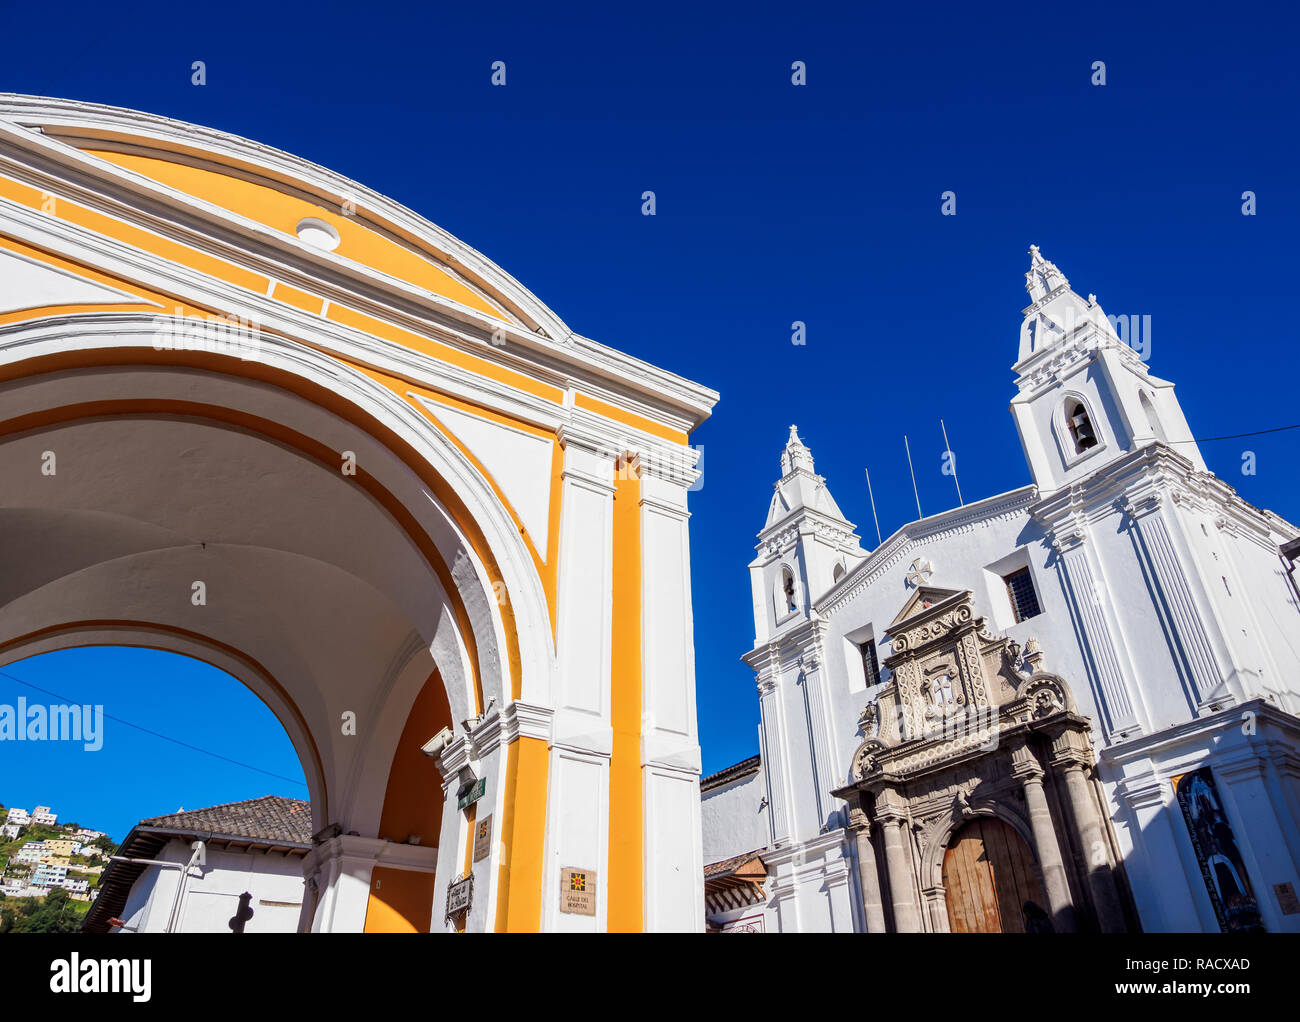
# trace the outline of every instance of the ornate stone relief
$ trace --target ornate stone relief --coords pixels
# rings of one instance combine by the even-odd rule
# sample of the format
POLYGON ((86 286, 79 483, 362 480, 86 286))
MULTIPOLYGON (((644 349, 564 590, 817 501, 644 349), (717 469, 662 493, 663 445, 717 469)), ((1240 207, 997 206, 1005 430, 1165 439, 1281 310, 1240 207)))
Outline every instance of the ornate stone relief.
POLYGON ((920 587, 912 596, 888 631, 894 651, 885 662, 893 677, 859 719, 865 738, 852 760, 852 779, 859 782, 877 772, 900 776, 941 767, 946 761, 969 757, 972 751, 998 749, 1004 731, 1063 714, 1077 713, 1069 687, 1060 677, 1042 670, 1043 654, 1036 638, 1028 639, 1023 648, 1014 641, 989 633, 985 620, 975 615, 972 594, 920 587))

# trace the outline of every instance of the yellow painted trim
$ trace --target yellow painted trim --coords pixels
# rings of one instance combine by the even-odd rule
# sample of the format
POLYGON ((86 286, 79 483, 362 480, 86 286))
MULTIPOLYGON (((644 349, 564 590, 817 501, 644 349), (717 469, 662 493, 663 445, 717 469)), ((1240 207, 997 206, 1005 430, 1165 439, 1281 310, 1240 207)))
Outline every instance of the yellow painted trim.
POLYGON ((503 807, 501 833, 505 848, 505 858, 499 868, 496 928, 497 932, 538 932, 541 925, 544 856, 549 763, 549 747, 545 740, 522 736, 508 745, 506 793, 503 807))
POLYGON ((641 756, 642 672, 640 481, 624 456, 617 465, 613 511, 612 691, 611 702, 613 741, 610 765, 609 869, 607 929, 611 932, 639 932, 644 928, 643 905, 643 801, 641 756))
POLYGON ((466 353, 461 350, 407 330, 339 303, 332 303, 326 313, 326 318, 456 366, 560 405, 565 395, 560 389, 466 353))
POLYGON ((484 477, 506 509, 524 541, 542 580, 547 602, 554 643, 556 634, 556 597, 558 574, 558 553, 559 503, 562 493, 562 477, 557 474, 557 464, 562 472, 562 450, 554 434, 516 419, 443 394, 413 387, 422 396, 436 403, 550 440, 552 444, 551 478, 548 499, 548 533, 549 561, 542 558, 532 536, 497 481, 467 445, 423 404, 413 401, 412 405, 435 425, 467 458, 484 477))
POLYGON ((335 254, 412 284, 493 317, 508 321, 503 311, 496 304, 428 256, 412 250, 363 225, 358 219, 283 191, 273 185, 253 182, 213 167, 197 167, 158 156, 150 156, 87 148, 83 152, 258 222, 290 236, 296 236, 298 223, 309 216, 329 224, 340 234, 335 254))
POLYGON ((185 315, 206 315, 211 311, 183 304, 172 296, 144 288, 117 277, 15 240, 0 235, 0 248, 138 297, 141 303, 123 302, 119 304, 83 304, 39 307, 0 314, 0 325, 53 315, 83 312, 98 313, 109 311, 121 311, 139 314, 151 312, 148 306, 162 306, 151 311, 156 315, 171 314, 179 307, 185 315))
MULTIPOLYGON (((85 208, 61 197, 55 197, 54 215, 106 237, 116 240, 264 296, 271 286, 271 279, 85 208)), ((406 330, 338 303, 331 303, 325 313, 325 318, 421 353, 560 405, 565 398, 562 390, 427 337, 406 330)), ((42 192, 0 176, 0 196, 40 210, 44 197, 42 192)), ((282 298, 287 293, 298 299, 288 303, 315 314, 321 314, 323 300, 313 295, 308 301, 304 292, 277 283, 275 298, 282 298)), ((123 290, 132 290, 119 283, 123 290)))
POLYGON ((324 298, 320 296, 293 287, 277 281, 274 286, 270 297, 315 315, 320 315, 324 307, 324 298))
POLYGON ((647 418, 576 391, 574 398, 575 406, 591 411, 620 423, 631 426, 658 437, 674 442, 684 444, 689 440, 687 434, 662 425, 647 418))
MULTIPOLYGON (((53 196, 53 215, 70 223, 74 223, 102 236, 114 239, 260 294, 266 294, 269 278, 158 235, 89 209, 61 196, 53 196)), ((46 198, 39 191, 0 176, 0 195, 35 209, 41 209, 46 198)))

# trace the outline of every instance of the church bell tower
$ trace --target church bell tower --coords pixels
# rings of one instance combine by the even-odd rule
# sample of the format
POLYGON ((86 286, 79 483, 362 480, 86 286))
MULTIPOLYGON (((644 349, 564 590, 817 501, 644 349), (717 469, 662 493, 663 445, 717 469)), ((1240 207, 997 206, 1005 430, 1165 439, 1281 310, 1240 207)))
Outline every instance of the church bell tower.
POLYGON ((829 491, 824 478, 816 474, 813 457, 793 424, 781 458, 782 476, 775 486, 764 529, 758 534, 757 556, 750 565, 756 640, 763 641, 797 621, 812 617, 811 603, 829 589, 852 564, 868 555, 861 547, 852 524, 844 516, 829 491))
POLYGON ((1031 264, 1025 283, 1032 303, 1023 310, 1018 360, 1014 367, 1019 392, 1010 405, 1033 478, 1042 493, 1047 495, 1091 475, 1118 458, 1142 446, 1160 441, 1204 471, 1205 466, 1170 383, 1151 375, 1144 358, 1150 355, 1150 317, 1107 316, 1094 295, 1079 296, 1056 265, 1043 257, 1037 246, 1030 246, 1031 264))

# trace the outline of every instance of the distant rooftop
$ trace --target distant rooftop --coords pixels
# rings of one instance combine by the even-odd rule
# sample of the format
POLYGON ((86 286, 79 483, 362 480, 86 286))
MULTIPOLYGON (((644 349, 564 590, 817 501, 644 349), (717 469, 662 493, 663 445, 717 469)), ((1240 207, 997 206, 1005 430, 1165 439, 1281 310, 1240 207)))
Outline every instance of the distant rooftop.
POLYGON ((184 811, 142 820, 137 827, 142 828, 248 838, 279 843, 310 845, 312 833, 311 806, 307 801, 269 795, 260 798, 189 811, 184 811))
POLYGON ((702 794, 758 772, 761 766, 761 755, 756 755, 706 777, 700 781, 700 789, 702 794))

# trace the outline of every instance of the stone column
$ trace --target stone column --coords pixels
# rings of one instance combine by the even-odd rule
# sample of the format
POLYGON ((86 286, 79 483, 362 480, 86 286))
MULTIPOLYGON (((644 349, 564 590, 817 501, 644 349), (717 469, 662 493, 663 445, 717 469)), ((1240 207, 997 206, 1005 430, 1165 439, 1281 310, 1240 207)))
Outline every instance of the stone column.
POLYGON ((950 932, 950 924, 947 912, 946 897, 946 889, 941 885, 922 889, 922 896, 923 901, 928 911, 931 925, 931 932, 942 933, 950 932))
POLYGON ((913 897, 913 878, 905 845, 907 821, 897 807, 890 807, 877 815, 884 832, 885 856, 896 932, 923 932, 923 927, 913 897))
POLYGON ((1085 872, 1096 911, 1098 925, 1102 932, 1125 932, 1127 928, 1112 870, 1111 849, 1087 773, 1089 765, 1085 740, 1076 732, 1066 732, 1056 739, 1052 766, 1063 774, 1081 849, 1085 857, 1085 872))
POLYGON ((864 812, 859 808, 852 808, 850 812, 850 829, 854 836, 860 887, 863 904, 865 925, 867 933, 885 933, 886 928, 875 853, 870 838, 870 825, 864 812))
POLYGON ((1048 905, 1056 931, 1073 932, 1076 927, 1067 876, 1043 784, 1043 771, 1032 751, 1025 744, 1014 750, 1012 775, 1022 782, 1037 857, 1041 868, 1048 905))

